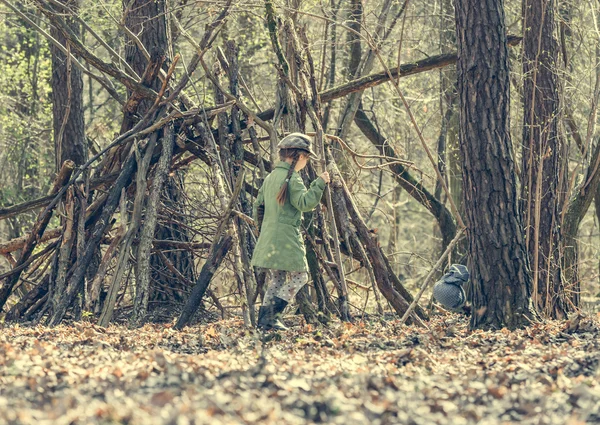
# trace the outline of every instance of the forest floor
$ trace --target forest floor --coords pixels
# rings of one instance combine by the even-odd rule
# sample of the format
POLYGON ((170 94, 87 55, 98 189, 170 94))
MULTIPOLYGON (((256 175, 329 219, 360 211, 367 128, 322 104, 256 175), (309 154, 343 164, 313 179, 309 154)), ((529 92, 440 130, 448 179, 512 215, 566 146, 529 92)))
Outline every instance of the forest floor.
POLYGON ((344 324, 335 323, 326 329, 300 325, 290 331, 270 334, 266 339, 242 327, 240 320, 230 320, 190 327, 179 333, 168 326, 148 325, 135 330, 114 326, 105 329, 86 323, 53 328, 0 325, 0 423, 48 425, 77 424, 300 424, 304 423, 359 424, 499 424, 519 422, 525 424, 567 424, 600 423, 600 316, 537 324, 521 331, 469 332, 465 316, 451 315, 432 318, 429 329, 401 326, 397 322, 344 324))

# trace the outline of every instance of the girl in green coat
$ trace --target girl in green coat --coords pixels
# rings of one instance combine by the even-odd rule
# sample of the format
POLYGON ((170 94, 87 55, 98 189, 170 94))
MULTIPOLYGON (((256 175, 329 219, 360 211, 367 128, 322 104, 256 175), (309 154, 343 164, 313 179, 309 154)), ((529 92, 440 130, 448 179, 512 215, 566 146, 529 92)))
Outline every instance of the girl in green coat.
POLYGON ((267 177, 259 191, 253 210, 254 220, 260 224, 259 211, 264 211, 264 217, 260 226, 260 233, 252 260, 252 266, 268 269, 268 286, 259 312, 258 327, 266 330, 271 329, 283 330, 287 329, 279 319, 284 309, 308 280, 306 254, 303 239, 300 232, 302 213, 313 210, 319 203, 326 185, 330 181, 329 174, 325 172, 312 182, 307 190, 298 172, 305 167, 310 157, 315 157, 309 136, 299 133, 292 133, 282 139, 278 145, 281 160, 267 177))

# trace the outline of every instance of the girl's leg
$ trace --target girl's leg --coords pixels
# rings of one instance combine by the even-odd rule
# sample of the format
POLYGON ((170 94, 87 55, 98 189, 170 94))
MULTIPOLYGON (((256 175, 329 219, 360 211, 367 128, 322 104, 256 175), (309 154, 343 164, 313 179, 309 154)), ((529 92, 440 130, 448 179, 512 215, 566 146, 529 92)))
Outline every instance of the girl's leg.
POLYGON ((302 287, 308 280, 308 274, 305 272, 288 272, 276 270, 271 270, 269 276, 269 284, 259 311, 258 327, 267 330, 271 329, 284 330, 288 329, 280 320, 281 315, 288 304, 302 287))
POLYGON ((286 282, 287 272, 278 270, 269 270, 267 280, 267 289, 264 296, 262 305, 267 305, 271 304, 274 298, 285 286, 286 282))
POLYGON ((284 300, 288 302, 288 303, 292 301, 298 292, 308 281, 308 274, 305 272, 287 272, 288 281, 282 285, 278 287, 279 289, 275 294, 275 296, 284 300))
POLYGON ((287 327, 278 319, 288 302, 278 298, 278 295, 286 285, 287 272, 276 270, 270 270, 268 276, 268 286, 261 306, 259 310, 258 327, 264 330, 276 329, 277 330, 287 330, 287 327))

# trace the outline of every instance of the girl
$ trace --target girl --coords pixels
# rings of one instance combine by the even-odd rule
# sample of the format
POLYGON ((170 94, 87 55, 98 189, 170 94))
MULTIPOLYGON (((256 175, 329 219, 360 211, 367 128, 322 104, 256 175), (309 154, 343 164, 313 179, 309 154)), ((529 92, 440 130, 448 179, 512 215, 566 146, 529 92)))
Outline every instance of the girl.
POLYGON ((305 167, 310 157, 316 157, 311 148, 311 139, 302 133, 292 133, 282 139, 278 145, 281 160, 265 179, 254 204, 253 213, 254 219, 260 226, 260 234, 254 252, 251 264, 256 267, 266 268, 269 272, 269 283, 259 312, 258 327, 265 330, 273 329, 286 331, 287 327, 280 321, 281 313, 301 288, 308 280, 306 254, 300 228, 302 213, 313 210, 319 203, 326 185, 330 182, 329 173, 325 172, 312 182, 307 191, 298 172, 305 167), (261 225, 259 221, 259 210, 264 207, 264 218, 261 225))

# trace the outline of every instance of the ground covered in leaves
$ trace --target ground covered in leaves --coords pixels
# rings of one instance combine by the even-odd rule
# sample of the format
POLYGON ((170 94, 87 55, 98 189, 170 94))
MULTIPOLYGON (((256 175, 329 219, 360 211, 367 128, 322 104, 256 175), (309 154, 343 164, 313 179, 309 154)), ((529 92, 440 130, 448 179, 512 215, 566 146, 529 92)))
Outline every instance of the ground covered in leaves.
POLYGON ((539 324, 522 331, 468 332, 466 318, 452 315, 433 318, 428 329, 400 326, 397 322, 344 324, 318 329, 299 324, 291 331, 271 334, 265 339, 241 326, 239 321, 231 320, 174 331, 168 326, 147 326, 134 330, 115 326, 104 329, 88 324, 76 324, 53 329, 3 325, 0 330, 0 423, 15 424, 238 424, 298 424, 305 423, 360 424, 494 424, 518 422, 526 424, 565 424, 600 423, 600 339, 598 317, 539 324))

